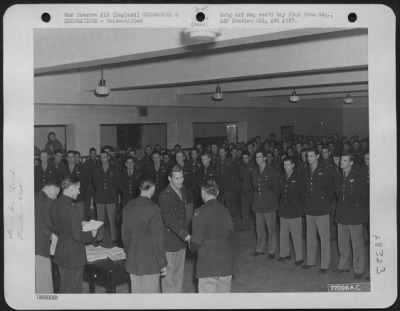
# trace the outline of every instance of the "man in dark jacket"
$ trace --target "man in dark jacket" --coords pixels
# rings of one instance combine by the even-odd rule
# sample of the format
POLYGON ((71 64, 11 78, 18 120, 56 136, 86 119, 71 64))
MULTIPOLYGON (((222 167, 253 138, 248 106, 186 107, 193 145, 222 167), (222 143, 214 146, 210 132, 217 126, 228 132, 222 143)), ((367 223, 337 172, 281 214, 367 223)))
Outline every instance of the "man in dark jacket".
POLYGON ((151 199, 155 191, 155 183, 145 178, 140 184, 140 196, 130 201, 123 209, 122 238, 126 254, 125 269, 130 275, 132 293, 156 293, 160 292, 160 272, 163 277, 166 273, 167 260, 165 254, 164 239, 163 232, 164 228, 161 217, 160 209, 151 199))
POLYGON ((194 251, 198 250, 198 257, 196 273, 196 277, 199 279, 198 286, 199 293, 206 293, 227 292, 231 292, 231 283, 233 271, 233 246, 232 242, 233 232, 233 225, 231 216, 227 209, 217 201, 218 191, 218 185, 214 180, 210 180, 201 187, 201 194, 205 204, 196 211, 193 220, 193 233, 191 241, 191 249, 194 251))
POLYGON ((252 209, 256 215, 256 231, 257 237, 256 248, 254 256, 264 255, 266 251, 266 231, 265 226, 267 226, 268 234, 268 244, 269 258, 273 259, 275 256, 277 238, 276 227, 276 212, 278 208, 279 177, 275 169, 266 165, 266 156, 264 151, 260 150, 256 152, 256 162, 258 167, 251 172, 254 194, 252 204, 252 209))
POLYGON ((318 149, 312 148, 307 151, 307 158, 309 166, 305 173, 305 209, 307 229, 306 237, 307 239, 307 263, 302 267, 308 269, 316 266, 318 238, 317 233, 320 237, 321 259, 320 273, 327 273, 330 263, 330 220, 331 206, 334 195, 334 183, 331 174, 321 167, 318 160, 319 154, 318 149))
POLYGON ((49 155, 47 151, 44 150, 40 152, 40 165, 35 167, 34 170, 34 183, 35 193, 39 192, 49 180, 54 181, 57 183, 59 182, 59 175, 57 170, 54 166, 49 163, 49 159, 48 155, 49 155))
POLYGON ((365 256, 363 230, 364 215, 367 208, 366 204, 368 193, 368 184, 366 179, 358 170, 354 169, 354 159, 352 154, 348 153, 344 153, 341 157, 340 164, 342 175, 336 182, 336 191, 338 202, 336 216, 336 220, 338 224, 338 240, 339 258, 338 271, 344 271, 348 270, 348 264, 351 256, 353 258, 354 278, 361 278, 365 267, 365 256))
MULTIPOLYGON (((92 180, 93 186, 95 193, 95 199, 97 211, 97 219, 104 222, 107 213, 108 220, 110 227, 110 233, 113 245, 117 242, 116 213, 116 205, 118 201, 118 192, 120 179, 119 178, 119 171, 110 164, 110 155, 106 152, 102 151, 100 155, 101 167, 95 167, 93 171, 92 180)), ((103 240, 104 228, 100 227, 98 232, 97 241, 99 242, 103 240)))
POLYGON ((38 192, 35 196, 35 272, 35 293, 53 293, 53 286, 50 255, 50 237, 53 230, 52 227, 50 215, 50 206, 57 197, 60 190, 59 186, 54 182, 48 181, 41 191, 38 192))
POLYGON ((57 139, 55 132, 49 132, 48 135, 48 141, 47 141, 45 146, 44 149, 45 150, 47 151, 49 155, 53 155, 56 150, 63 150, 63 146, 61 142, 57 139))
POLYGON ((283 261, 290 258, 290 234, 292 239, 295 253, 295 264, 298 265, 302 264, 303 260, 303 241, 302 218, 304 214, 304 182, 301 176, 295 169, 295 159, 288 157, 283 160, 283 166, 285 173, 280 179, 280 203, 279 207, 280 223, 280 256, 279 260, 283 261))
POLYGON ((145 164, 143 173, 144 177, 149 178, 155 181, 156 191, 152 199, 155 202, 157 202, 160 193, 167 185, 168 168, 161 159, 161 155, 158 151, 154 151, 151 157, 152 161, 145 164))
POLYGON ((121 176, 120 189, 122 196, 122 208, 131 200, 139 196, 140 191, 139 187, 139 183, 142 177, 136 165, 134 157, 128 156, 125 160, 125 169, 122 171, 121 176))
POLYGON ((89 242, 97 233, 97 229, 90 232, 83 232, 82 225, 82 218, 78 208, 74 202, 79 194, 80 183, 74 176, 65 178, 61 183, 63 193, 52 205, 50 210, 52 225, 54 229, 54 233, 58 236, 58 240, 55 251, 54 257, 54 261, 58 266, 60 277, 60 284, 59 293, 82 293, 82 288, 84 267, 87 262, 85 247, 85 242, 89 242))
POLYGON ((186 195, 183 186, 183 182, 184 178, 182 169, 179 165, 175 165, 171 170, 168 177, 169 184, 161 193, 159 197, 159 204, 164 225, 164 235, 167 261, 168 261, 166 276, 161 280, 162 290, 165 293, 177 293, 182 292, 183 286, 184 266, 185 262, 186 242, 190 242, 191 237, 186 228, 186 195))
POLYGON ((250 212, 253 195, 253 189, 251 179, 251 172, 255 167, 250 160, 249 153, 245 152, 241 155, 242 161, 238 169, 239 173, 240 187, 240 197, 241 215, 242 225, 241 230, 250 230, 250 212))

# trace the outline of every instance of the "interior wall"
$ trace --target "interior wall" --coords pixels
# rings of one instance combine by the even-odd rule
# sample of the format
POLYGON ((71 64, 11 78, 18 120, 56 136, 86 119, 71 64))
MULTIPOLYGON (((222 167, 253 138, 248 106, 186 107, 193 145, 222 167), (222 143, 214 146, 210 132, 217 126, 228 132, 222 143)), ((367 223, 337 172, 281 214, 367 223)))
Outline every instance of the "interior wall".
MULTIPOLYGON (((75 144, 68 147, 80 150, 83 154, 93 146, 99 149, 101 141, 100 124, 137 123, 145 124, 152 123, 166 123, 167 147, 172 148, 174 144, 179 143, 185 148, 192 147, 194 134, 193 127, 193 122, 230 122, 234 121, 247 123, 247 139, 256 136, 266 137, 270 132, 275 132, 278 138, 280 137, 280 126, 285 125, 294 125, 296 134, 313 135, 329 135, 333 133, 351 135, 365 131, 368 127, 367 118, 368 114, 366 109, 347 109, 344 113, 344 109, 339 108, 333 109, 312 109, 302 108, 278 109, 274 108, 264 109, 185 108, 167 107, 149 107, 147 117, 138 117, 136 107, 110 106, 97 106, 35 105, 35 125, 58 124, 66 124, 75 130, 69 131, 75 136, 71 140, 75 144)), ((157 135, 161 136, 161 129, 157 135)), ((158 143, 165 145, 160 140, 158 143)))
POLYGON ((227 136, 227 134, 226 123, 195 123, 197 124, 193 124, 193 136, 194 138, 199 137, 218 137, 227 136))
POLYGON ((167 145, 167 137, 166 133, 167 129, 165 124, 144 124, 142 127, 142 147, 143 147, 148 144, 153 146, 156 144, 160 144, 164 149, 167 145))
POLYGON ((353 109, 347 109, 343 110, 343 125, 344 123, 343 131, 343 135, 350 137, 354 135, 358 135, 361 137, 369 137, 369 108, 355 108, 353 109))
POLYGON ((109 145, 113 147, 117 146, 117 126, 115 125, 101 125, 100 128, 100 143, 101 147, 104 147, 105 145, 109 145))

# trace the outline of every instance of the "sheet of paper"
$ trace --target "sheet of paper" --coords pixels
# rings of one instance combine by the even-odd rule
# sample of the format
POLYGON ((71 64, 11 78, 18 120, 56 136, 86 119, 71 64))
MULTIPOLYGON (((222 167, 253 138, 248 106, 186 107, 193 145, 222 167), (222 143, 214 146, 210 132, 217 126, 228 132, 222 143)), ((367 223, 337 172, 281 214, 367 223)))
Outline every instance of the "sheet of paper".
POLYGON ((82 222, 83 231, 86 232, 94 230, 96 230, 103 225, 103 221, 91 220, 88 222, 82 222))

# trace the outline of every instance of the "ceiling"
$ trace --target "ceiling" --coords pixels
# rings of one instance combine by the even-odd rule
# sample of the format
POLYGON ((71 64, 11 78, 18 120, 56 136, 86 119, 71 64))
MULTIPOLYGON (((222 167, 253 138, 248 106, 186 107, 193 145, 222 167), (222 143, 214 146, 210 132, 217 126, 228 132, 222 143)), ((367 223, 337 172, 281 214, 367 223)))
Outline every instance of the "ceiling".
POLYGON ((214 43, 196 44, 183 35, 181 29, 115 29, 37 29, 34 34, 35 104, 130 105, 196 107, 212 107, 216 105, 210 98, 218 82, 225 94, 225 100, 217 104, 221 107, 302 107, 342 107, 344 98, 348 92, 356 99, 353 107, 365 107, 368 103, 368 72, 367 29, 306 28, 288 30, 280 29, 224 29, 214 43), (100 65, 104 66, 104 76, 112 92, 107 98, 97 98, 92 92, 100 80, 100 65), (294 105, 287 100, 294 87, 301 98, 300 104, 294 105))

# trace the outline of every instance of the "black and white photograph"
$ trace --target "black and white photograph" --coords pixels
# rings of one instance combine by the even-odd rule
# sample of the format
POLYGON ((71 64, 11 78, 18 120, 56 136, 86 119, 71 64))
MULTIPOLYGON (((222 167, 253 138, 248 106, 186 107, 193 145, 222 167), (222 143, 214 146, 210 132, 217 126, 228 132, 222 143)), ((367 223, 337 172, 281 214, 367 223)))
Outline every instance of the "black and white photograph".
MULTIPOLYGON (((22 5, 9 15, 28 16, 27 51, 6 36, 5 57, 28 58, 18 74, 18 62, 4 69, 10 80, 27 88, 5 83, 5 148, 13 152, 5 158, 5 264, 13 269, 25 264, 27 275, 21 276, 35 306, 46 308, 74 307, 73 302, 86 301, 88 306, 129 308, 182 308, 211 307, 248 308, 294 307, 303 301, 305 306, 330 307, 381 306, 390 306, 396 292, 396 153, 394 47, 394 18, 384 6, 374 8, 388 23, 365 22, 373 7, 285 6, 139 5, 61 5, 27 10, 22 5), (14 262, 10 254, 25 252, 24 261, 14 262), (240 303, 242 294, 250 295, 252 302, 240 303), (273 294, 289 294, 284 300, 273 294), (16 115, 27 114, 21 122, 16 115)), ((20 285, 6 273, 10 303, 20 285)))

